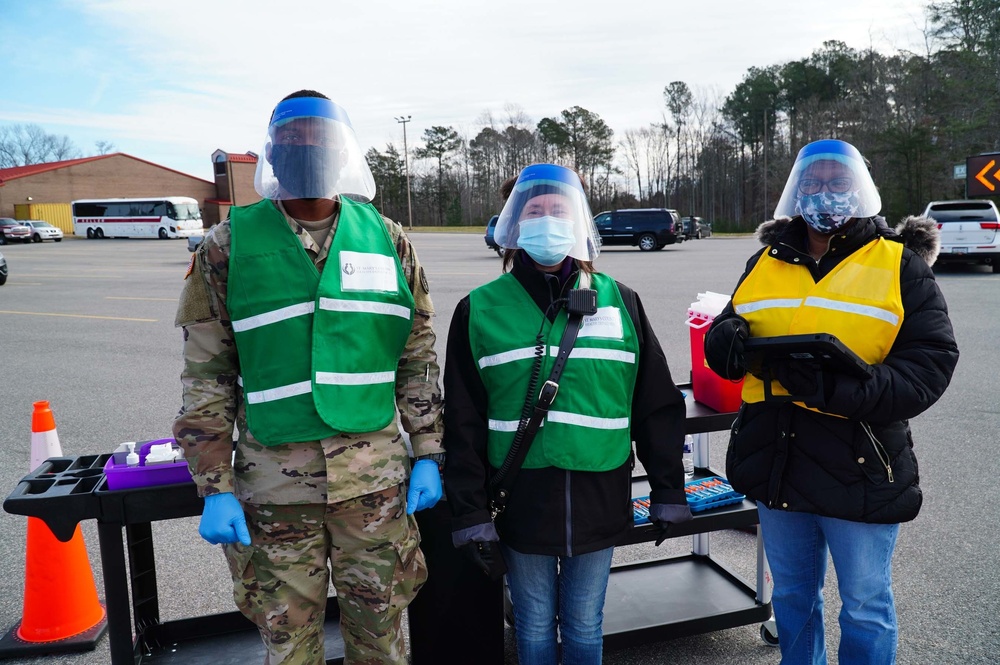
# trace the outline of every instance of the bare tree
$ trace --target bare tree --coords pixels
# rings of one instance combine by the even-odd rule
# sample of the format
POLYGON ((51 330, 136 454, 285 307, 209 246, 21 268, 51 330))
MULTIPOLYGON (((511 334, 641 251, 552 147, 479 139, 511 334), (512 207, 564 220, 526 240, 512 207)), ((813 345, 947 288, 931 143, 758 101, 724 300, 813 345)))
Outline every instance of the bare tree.
POLYGON ((642 128, 637 130, 633 129, 625 130, 624 137, 619 144, 623 151, 628 169, 635 174, 638 188, 638 199, 641 203, 643 199, 642 188, 643 147, 648 144, 648 137, 649 129, 642 128))
POLYGON ((98 155, 105 155, 116 151, 116 147, 112 142, 101 140, 95 142, 95 146, 98 155))
POLYGON ((80 152, 68 137, 46 133, 40 126, 33 124, 17 124, 0 127, 0 168, 5 168, 72 159, 80 156, 80 152))
POLYGON ((677 152, 676 158, 677 162, 677 169, 675 174, 676 192, 679 204, 680 196, 681 156, 681 144, 683 128, 687 121, 693 102, 693 96, 687 84, 682 81, 673 81, 665 87, 663 93, 665 103, 673 119, 676 126, 677 152))

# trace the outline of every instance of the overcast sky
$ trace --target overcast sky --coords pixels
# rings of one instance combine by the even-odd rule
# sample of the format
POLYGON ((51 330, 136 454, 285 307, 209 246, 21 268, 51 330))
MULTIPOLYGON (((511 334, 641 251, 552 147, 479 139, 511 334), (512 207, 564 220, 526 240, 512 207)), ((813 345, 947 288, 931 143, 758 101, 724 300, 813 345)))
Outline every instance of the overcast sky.
POLYGON ((696 93, 724 98, 752 66, 763 67, 809 56, 827 40, 840 40, 857 49, 922 51, 926 0, 756 0, 608 0, 480 2, 476 0, 326 0, 265 2, 260 0, 0 0, 0 124, 35 123, 51 134, 67 135, 86 155, 95 153, 95 141, 111 141, 116 150, 210 180, 210 154, 217 148, 236 153, 261 151, 269 114, 280 97, 304 87, 321 91, 347 110, 363 148, 403 142, 402 126, 393 118, 411 114, 406 134, 411 151, 431 125, 451 126, 472 139, 486 110, 502 121, 507 106, 517 105, 534 123, 576 104, 600 115, 620 139, 624 131, 659 121, 664 109, 662 90, 670 81, 684 80, 696 93))

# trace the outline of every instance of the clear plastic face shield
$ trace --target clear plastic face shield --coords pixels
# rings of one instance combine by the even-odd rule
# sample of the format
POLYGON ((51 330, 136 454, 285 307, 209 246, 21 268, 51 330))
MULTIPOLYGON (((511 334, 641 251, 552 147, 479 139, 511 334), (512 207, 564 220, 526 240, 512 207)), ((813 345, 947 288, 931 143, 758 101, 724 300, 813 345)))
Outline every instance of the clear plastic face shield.
POLYGON ((774 217, 793 217, 799 215, 814 229, 821 233, 833 233, 847 224, 850 219, 874 216, 881 210, 881 198, 862 157, 854 146, 840 140, 822 140, 808 144, 800 150, 774 213, 774 217))
POLYGON ((332 101, 315 97, 301 97, 282 101, 274 109, 264 144, 263 157, 258 160, 255 176, 255 190, 264 198, 281 200, 326 198, 331 199, 341 194, 356 200, 367 202, 373 199, 376 191, 374 180, 360 147, 346 112, 332 101))
POLYGON ((578 175, 570 169, 552 164, 534 164, 522 170, 499 216, 494 233, 496 243, 505 249, 522 248, 539 264, 547 266, 559 265, 567 256, 584 261, 594 261, 599 253, 600 241, 589 205, 578 175))

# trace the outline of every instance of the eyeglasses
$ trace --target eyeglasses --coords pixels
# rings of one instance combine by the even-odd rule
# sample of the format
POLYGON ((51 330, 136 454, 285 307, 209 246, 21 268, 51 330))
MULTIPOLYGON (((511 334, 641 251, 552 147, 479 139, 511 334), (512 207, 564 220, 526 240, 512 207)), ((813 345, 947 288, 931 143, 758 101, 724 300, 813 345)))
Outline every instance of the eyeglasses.
POLYGON ((798 188, 801 193, 808 195, 819 193, 825 186, 827 191, 835 193, 843 193, 849 191, 853 185, 853 178, 846 176, 841 176, 826 180, 822 180, 810 177, 802 178, 798 184, 798 188))

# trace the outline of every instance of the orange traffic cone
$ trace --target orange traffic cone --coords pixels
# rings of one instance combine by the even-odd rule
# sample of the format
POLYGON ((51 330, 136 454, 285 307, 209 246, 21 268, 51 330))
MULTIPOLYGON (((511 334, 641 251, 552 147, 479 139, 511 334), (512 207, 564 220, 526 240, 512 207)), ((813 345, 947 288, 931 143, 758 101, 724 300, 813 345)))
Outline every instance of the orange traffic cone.
MULTIPOLYGON (((0 640, 0 658, 17 655, 92 650, 107 628, 105 610, 99 601, 83 537, 79 525, 68 542, 59 541, 42 519, 29 516, 27 525, 26 568, 22 621, 0 640)), ((62 456, 53 416, 47 400, 33 403, 31 465, 33 470, 48 458, 62 456)))
POLYGON ((43 462, 50 457, 62 457, 62 452, 52 412, 48 401, 37 401, 33 405, 30 466, 29 471, 33 471, 43 462))

